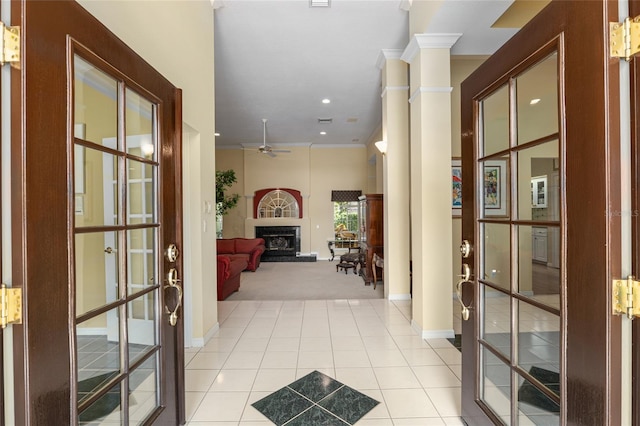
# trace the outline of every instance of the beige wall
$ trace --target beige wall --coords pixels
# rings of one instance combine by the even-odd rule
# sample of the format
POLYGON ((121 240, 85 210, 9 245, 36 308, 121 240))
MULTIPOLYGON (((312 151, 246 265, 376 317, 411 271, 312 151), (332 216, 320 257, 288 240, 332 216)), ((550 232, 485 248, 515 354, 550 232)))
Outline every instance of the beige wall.
POLYGON ((198 296, 185 302, 192 317, 191 323, 187 325, 196 344, 201 344, 217 328, 217 306, 215 296, 216 263, 211 261, 215 248, 215 218, 204 213, 202 207, 206 201, 212 202, 215 196, 214 107, 214 59, 213 10, 208 0, 176 1, 171 0, 154 2, 142 1, 124 1, 80 0, 79 3, 102 22, 136 52, 183 92, 183 120, 193 134, 189 139, 197 142, 199 176, 188 175, 184 178, 199 180, 192 185, 186 180, 185 187, 192 205, 196 206, 185 224, 185 235, 190 234, 193 247, 185 247, 183 253, 190 253, 191 259, 183 259, 189 266, 190 281, 185 283, 186 295, 198 296), (179 52, 178 58, 173 52, 179 52))
POLYGON ((282 153, 273 158, 248 150, 218 149, 216 156, 216 170, 235 169, 238 181, 228 192, 241 194, 240 204, 224 217, 223 237, 227 238, 234 237, 253 237, 255 226, 292 225, 301 226, 301 249, 302 253, 317 252, 319 258, 328 258, 327 239, 334 238, 333 215, 333 205, 331 201, 331 190, 362 190, 365 194, 370 187, 368 178, 370 169, 368 158, 370 150, 363 146, 351 146, 343 148, 314 146, 290 146, 291 153, 282 153), (295 189, 301 192, 303 199, 303 219, 253 219, 253 195, 256 190, 281 187, 295 189))

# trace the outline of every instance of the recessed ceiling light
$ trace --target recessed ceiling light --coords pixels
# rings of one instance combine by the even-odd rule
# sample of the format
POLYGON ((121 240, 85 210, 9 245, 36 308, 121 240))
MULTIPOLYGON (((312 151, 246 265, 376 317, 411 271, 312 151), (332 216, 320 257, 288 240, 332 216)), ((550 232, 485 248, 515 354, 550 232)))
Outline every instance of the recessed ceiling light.
POLYGON ((322 101, 323 104, 328 104, 332 101, 330 99, 326 98, 325 97, 322 101))
POLYGON ((326 131, 321 131, 320 134, 322 135, 326 135, 327 134, 326 131))
POLYGON ((542 99, 537 98, 530 100, 530 105, 534 105, 538 104, 541 100, 542 99))
POLYGON ((330 0, 310 0, 310 7, 330 7, 330 0))

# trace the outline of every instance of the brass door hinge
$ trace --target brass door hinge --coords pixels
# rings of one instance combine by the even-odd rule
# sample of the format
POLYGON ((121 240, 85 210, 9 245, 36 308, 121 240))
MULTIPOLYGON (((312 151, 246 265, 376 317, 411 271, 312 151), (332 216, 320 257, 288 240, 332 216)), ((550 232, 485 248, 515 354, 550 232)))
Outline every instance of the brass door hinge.
POLYGON ((610 38, 609 42, 610 46, 610 57, 623 58, 628 62, 637 53, 640 51, 640 16, 633 18, 627 17, 622 23, 612 22, 610 24, 610 38))
POLYGON ((7 288, 5 284, 1 284, 0 289, 0 326, 3 330, 7 325, 16 323, 21 325, 22 321, 22 288, 7 288))
POLYGON ((0 23, 0 30, 2 34, 1 40, 2 44, 2 48, 0 52, 0 64, 3 65, 9 62, 13 67, 19 68, 20 60, 20 26, 8 26, 1 22, 0 23))
POLYGON ((612 290, 613 294, 612 302, 614 314, 625 314, 630 320, 640 315, 640 281, 635 280, 635 276, 630 276, 625 280, 613 280, 612 290))

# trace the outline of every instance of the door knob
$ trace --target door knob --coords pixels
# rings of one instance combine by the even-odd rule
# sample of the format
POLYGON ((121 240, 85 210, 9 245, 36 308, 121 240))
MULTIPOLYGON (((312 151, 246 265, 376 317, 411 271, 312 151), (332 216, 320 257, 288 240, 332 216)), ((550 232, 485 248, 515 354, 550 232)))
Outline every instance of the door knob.
POLYGON ((177 259, 179 255, 179 251, 176 245, 172 243, 170 243, 165 252, 166 259, 170 262, 175 262, 177 259))
POLYGON ((467 240, 463 240, 460 246, 460 251, 463 258, 467 258, 470 256, 472 249, 471 243, 467 240))

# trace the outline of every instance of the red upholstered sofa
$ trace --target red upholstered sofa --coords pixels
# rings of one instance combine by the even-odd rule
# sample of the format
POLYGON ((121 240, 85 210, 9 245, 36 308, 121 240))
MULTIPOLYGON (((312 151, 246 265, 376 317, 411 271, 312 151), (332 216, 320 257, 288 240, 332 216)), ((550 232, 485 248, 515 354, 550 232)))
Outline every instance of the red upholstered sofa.
POLYGON ((255 272, 255 271, 259 266, 262 253, 265 251, 265 242, 263 238, 255 238, 251 239, 243 238, 233 238, 229 239, 217 239, 217 255, 227 255, 231 259, 241 258, 246 260, 247 262, 246 270, 255 272))
POLYGON ((231 259, 228 255, 217 255, 217 299, 220 301, 226 299, 231 294, 239 289, 241 273, 247 266, 247 260, 240 258, 231 259))

